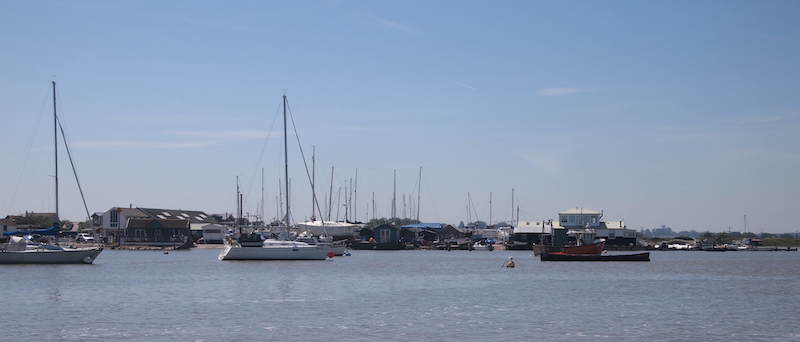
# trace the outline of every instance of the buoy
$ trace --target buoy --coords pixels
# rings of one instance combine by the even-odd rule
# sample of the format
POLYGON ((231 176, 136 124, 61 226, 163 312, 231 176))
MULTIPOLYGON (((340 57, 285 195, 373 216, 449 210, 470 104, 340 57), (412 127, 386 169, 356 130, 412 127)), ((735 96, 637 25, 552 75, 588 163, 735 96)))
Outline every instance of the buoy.
POLYGON ((332 258, 336 255, 331 251, 329 252, 328 252, 327 256, 330 258, 332 258))
POLYGON ((516 267, 512 257, 507 258, 510 259, 505 263, 505 267, 512 268, 516 267))

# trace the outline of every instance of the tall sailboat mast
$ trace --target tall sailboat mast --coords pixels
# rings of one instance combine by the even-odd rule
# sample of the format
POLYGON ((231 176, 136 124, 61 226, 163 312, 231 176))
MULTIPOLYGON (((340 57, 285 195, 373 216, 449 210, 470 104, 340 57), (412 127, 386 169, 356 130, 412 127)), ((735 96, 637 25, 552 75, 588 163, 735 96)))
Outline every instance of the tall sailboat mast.
POLYGON ((353 187, 354 200, 353 205, 353 210, 352 208, 353 214, 353 218, 354 222, 358 222, 357 213, 357 198, 358 178, 358 171, 356 168, 355 173, 355 181, 353 187))
POLYGON ((290 216, 289 205, 289 195, 288 164, 288 145, 287 122, 287 99, 285 93, 283 96, 283 110, 284 132, 284 139, 285 179, 286 198, 286 202, 285 225, 288 230, 289 227, 290 216))
POLYGON ((487 228, 491 228, 492 226, 492 194, 490 191, 489 208, 490 208, 489 213, 489 227, 487 228))
POLYGON ((316 221, 315 217, 316 213, 315 211, 316 207, 315 183, 315 146, 312 146, 312 179, 311 183, 312 197, 312 209, 311 222, 316 221))
POLYGON ((512 211, 511 212, 511 220, 514 225, 516 225, 516 223, 514 220, 514 190, 512 187, 512 192, 511 201, 512 205, 511 206, 512 211))
POLYGON ((417 208, 416 213, 416 217, 417 223, 420 223, 419 219, 420 211, 421 188, 421 176, 422 166, 420 166, 419 175, 418 193, 417 208))
POLYGON ((54 176, 55 182, 55 210, 56 222, 60 221, 59 210, 59 193, 58 170, 58 128, 56 104, 56 84, 54 80, 52 81, 53 97, 53 109, 54 131, 54 144, 55 172, 54 176))
POLYGON ((332 206, 332 193, 334 174, 334 166, 331 167, 331 169, 330 190, 327 212, 328 212, 327 219, 329 221, 331 220, 332 206))
POLYGON ((397 215, 396 214, 396 168, 394 171, 393 185, 394 183, 393 189, 392 208, 392 212, 391 212, 393 220, 397 215))

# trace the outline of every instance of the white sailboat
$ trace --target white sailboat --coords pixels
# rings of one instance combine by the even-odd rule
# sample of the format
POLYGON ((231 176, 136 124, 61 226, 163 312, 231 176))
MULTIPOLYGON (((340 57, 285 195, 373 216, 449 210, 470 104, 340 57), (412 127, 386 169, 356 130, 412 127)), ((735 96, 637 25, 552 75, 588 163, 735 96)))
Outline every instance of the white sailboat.
POLYGON ((239 241, 228 239, 218 257, 219 260, 324 260, 333 255, 330 244, 320 243, 312 243, 289 240, 288 232, 290 216, 289 206, 288 177, 287 100, 285 94, 283 98, 284 144, 286 195, 286 210, 282 226, 284 232, 277 238, 266 238, 260 234, 252 235, 248 242, 241 236, 239 241))
POLYGON ((72 248, 65 248, 57 244, 60 227, 58 212, 58 122, 56 108, 56 84, 54 80, 52 84, 53 92, 53 103, 55 162, 55 208, 56 220, 51 228, 38 230, 6 232, 2 234, 9 237, 7 243, 0 246, 0 264, 91 264, 102 251, 102 247, 72 248), (51 244, 49 236, 55 236, 56 244, 51 244))

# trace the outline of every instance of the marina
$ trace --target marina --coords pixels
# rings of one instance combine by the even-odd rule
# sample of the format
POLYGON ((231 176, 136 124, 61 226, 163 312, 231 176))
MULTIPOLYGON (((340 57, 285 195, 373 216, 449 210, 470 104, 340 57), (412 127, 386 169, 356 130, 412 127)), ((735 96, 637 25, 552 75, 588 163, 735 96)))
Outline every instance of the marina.
POLYGON ((92 265, 6 265, 0 268, 0 285, 8 292, 22 295, 7 297, 1 310, 7 326, 26 327, 32 317, 48 323, 48 329, 5 329, 4 340, 66 340, 97 341, 120 340, 176 341, 263 340, 301 341, 339 339, 349 341, 471 340, 620 341, 664 340, 677 341, 703 339, 713 341, 800 341, 800 330, 795 321, 800 309, 793 301, 800 282, 800 253, 709 253, 652 251, 650 262, 604 263, 543 263, 529 251, 498 250, 487 252, 429 250, 411 251, 353 251, 351 256, 319 261, 262 261, 218 262, 219 248, 200 248, 163 254, 159 251, 106 250, 92 265), (575 300, 575 294, 594 299, 589 303, 575 300), (82 313, 80 318, 63 316, 66 311, 82 313), (516 267, 501 267, 512 256, 516 267), (749 301, 745 308, 734 305, 744 299, 749 301))
POLYGON ((747 2, 525 1, 394 2, 344 1, 279 2, 9 1, 4 4, 3 107, 0 224, 0 286, 4 291, 0 341, 331 341, 335 342, 476 341, 594 342, 641 341, 800 342, 800 228, 793 218, 800 186, 795 173, 800 167, 800 107, 796 41, 800 41, 800 1, 747 2))

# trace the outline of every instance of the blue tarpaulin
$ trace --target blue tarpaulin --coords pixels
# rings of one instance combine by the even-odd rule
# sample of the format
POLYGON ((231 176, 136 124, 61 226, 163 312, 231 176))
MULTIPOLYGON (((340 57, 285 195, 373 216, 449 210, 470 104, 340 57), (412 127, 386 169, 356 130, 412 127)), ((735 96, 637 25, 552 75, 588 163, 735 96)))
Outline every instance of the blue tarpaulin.
POLYGON ((417 224, 413 224, 401 226, 401 228, 412 229, 410 228, 429 229, 437 230, 443 228, 441 223, 421 223, 417 224))
POLYGON ((44 235, 58 235, 60 234, 60 230, 55 226, 49 228, 36 230, 26 231, 20 231, 4 232, 3 235, 31 235, 35 234, 44 235))

